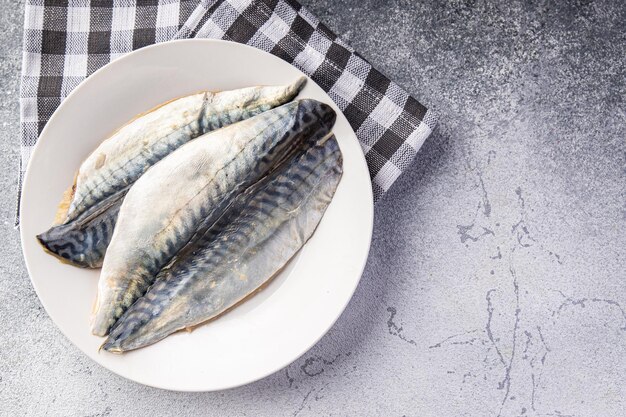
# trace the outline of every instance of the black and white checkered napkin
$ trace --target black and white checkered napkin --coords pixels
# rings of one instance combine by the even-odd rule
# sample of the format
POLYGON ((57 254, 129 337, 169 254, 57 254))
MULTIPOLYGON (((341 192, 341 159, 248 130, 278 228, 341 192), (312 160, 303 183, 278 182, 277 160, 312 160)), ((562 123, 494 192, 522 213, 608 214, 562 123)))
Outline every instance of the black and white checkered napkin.
POLYGON ((153 43, 182 38, 216 38, 244 43, 269 52, 292 64, 307 74, 324 89, 344 113, 356 133, 364 151, 371 175, 375 200, 379 199, 414 158, 418 150, 436 124, 436 116, 402 89, 378 71, 295 0, 118 0, 100 1, 78 0, 27 0, 25 17, 21 98, 21 130, 22 142, 20 184, 32 150, 44 126, 63 99, 85 78, 110 61, 131 51, 153 43))

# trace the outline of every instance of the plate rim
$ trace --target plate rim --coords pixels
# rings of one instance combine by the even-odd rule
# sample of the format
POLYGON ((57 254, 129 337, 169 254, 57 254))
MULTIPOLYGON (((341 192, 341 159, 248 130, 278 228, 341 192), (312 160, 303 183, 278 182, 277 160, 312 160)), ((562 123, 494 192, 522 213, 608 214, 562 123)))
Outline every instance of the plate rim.
MULTIPOLYGON (((280 366, 275 369, 237 383, 228 385, 215 389, 192 389, 163 386, 140 380, 119 373, 93 358, 67 334, 63 328, 49 312, 47 304, 41 296, 40 291, 31 273, 30 263, 25 244, 26 237, 20 218, 20 246, 30 281, 40 302, 51 320, 64 337, 88 359, 110 372, 130 381, 155 388, 177 392, 216 392, 236 388, 256 382, 282 370, 299 359, 317 344, 331 329, 344 312, 352 299, 360 282, 369 257, 373 233, 374 219, 374 205, 372 188, 368 187, 367 226, 367 247, 366 254, 357 269, 359 276, 350 292, 350 296, 346 298, 336 316, 308 347, 296 356, 282 361, 280 366)), ((307 82, 317 85, 345 118, 345 116, 325 90, 318 85, 308 74, 291 64, 266 51, 241 43, 218 39, 195 38, 193 39, 180 39, 157 43, 132 51, 109 62, 81 81, 63 100, 51 116, 39 136, 30 154, 29 162, 24 175, 19 203, 23 207, 31 179, 33 169, 31 163, 40 152, 42 140, 46 140, 47 133, 54 124, 68 101, 74 100, 75 96, 87 85, 97 81, 99 73, 110 70, 120 63, 142 53, 149 50, 172 46, 172 44, 195 43, 206 44, 209 48, 213 44, 225 44, 229 47, 240 47, 248 50, 253 53, 260 53, 291 67, 307 78, 307 82)), ((365 156, 362 152, 359 159, 368 172, 365 156)), ((355 132, 350 125, 351 130, 361 150, 362 148, 355 132)))

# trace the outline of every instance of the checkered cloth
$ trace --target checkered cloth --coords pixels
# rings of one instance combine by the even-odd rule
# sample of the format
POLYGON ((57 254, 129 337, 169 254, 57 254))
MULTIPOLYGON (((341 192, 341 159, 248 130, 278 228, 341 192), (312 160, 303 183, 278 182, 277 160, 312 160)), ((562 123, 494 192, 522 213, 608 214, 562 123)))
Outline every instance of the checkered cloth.
MULTIPOLYGON (((69 0, 27 0, 24 33, 21 96, 21 141, 20 191, 24 172, 32 150, 45 124, 64 98, 85 78, 110 61, 131 51, 154 43, 183 38, 215 38, 244 43, 269 52, 292 64, 307 74, 326 91, 344 113, 360 141, 370 170, 375 200, 379 199, 414 158, 418 150, 437 122, 434 114, 379 72, 295 0, 120 0, 107 1, 69 0)), ((16 219, 19 224, 19 208, 16 219)))

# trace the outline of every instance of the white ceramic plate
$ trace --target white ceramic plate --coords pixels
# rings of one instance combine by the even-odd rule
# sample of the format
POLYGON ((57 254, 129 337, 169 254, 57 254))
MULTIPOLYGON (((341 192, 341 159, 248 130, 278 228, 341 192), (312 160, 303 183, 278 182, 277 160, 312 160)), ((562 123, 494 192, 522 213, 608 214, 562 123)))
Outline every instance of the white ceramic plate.
POLYGON ((44 129, 32 155, 25 179, 21 203, 21 237, 26 264, 36 291, 48 313, 64 334, 90 358, 117 374, 146 385, 179 391, 209 391, 229 388, 255 381, 281 369, 306 352, 327 332, 345 308, 359 281, 368 254, 373 222, 373 204, 370 179, 361 148, 347 120, 325 92, 310 79, 299 97, 310 97, 332 105, 338 116, 334 130, 344 157, 344 173, 333 200, 314 235, 288 266, 266 289, 222 317, 189 333, 177 333, 154 345, 122 355, 97 351, 104 339, 91 335, 89 327, 90 312, 96 292, 99 270, 86 270, 66 265, 44 252, 34 236, 51 226, 58 202, 82 161, 109 134, 132 117, 165 101, 201 90, 225 90, 254 85, 287 84, 303 74, 297 69, 272 55, 241 44, 211 40, 185 40, 151 46, 124 56, 101 69, 76 88, 57 110, 44 129))

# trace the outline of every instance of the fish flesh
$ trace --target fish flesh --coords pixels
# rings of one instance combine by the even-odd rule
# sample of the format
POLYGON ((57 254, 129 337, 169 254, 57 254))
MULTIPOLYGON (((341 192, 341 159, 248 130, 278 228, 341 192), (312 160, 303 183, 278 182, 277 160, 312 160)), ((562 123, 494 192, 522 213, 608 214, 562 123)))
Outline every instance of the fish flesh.
POLYGON ((290 101, 298 94, 306 80, 303 76, 291 85, 255 87, 219 92, 202 92, 174 100, 140 116, 124 126, 103 142, 82 164, 71 187, 68 191, 57 215, 57 224, 37 237, 46 251, 73 265, 90 268, 100 267, 113 232, 120 206, 131 185, 148 169, 180 146, 205 133, 251 117, 290 101))
POLYGON ((207 132, 250 117, 290 101, 298 94, 307 79, 301 78, 291 85, 283 86, 254 87, 214 93, 204 92, 181 98, 165 104, 137 118, 123 127, 102 143, 82 164, 73 185, 68 192, 57 216, 57 225, 36 237, 46 251, 73 265, 91 268, 100 267, 113 232, 120 206, 130 186, 151 166, 185 143, 207 132))
POLYGON ((92 333, 103 337, 115 322, 136 299, 143 295, 160 270, 190 239, 202 223, 211 224, 221 215, 223 210, 235 196, 257 181, 309 138, 321 138, 330 132, 336 117, 334 111, 327 105, 314 100, 307 99, 289 103, 251 118, 207 134, 181 147, 145 173, 130 189, 121 206, 116 226, 102 266, 92 324, 92 333))
POLYGON ((117 322, 102 347, 109 352, 120 353, 150 345, 179 330, 192 328, 215 317, 236 305, 267 283, 295 254, 313 234, 332 198, 342 175, 342 157, 336 139, 331 135, 304 149, 295 157, 284 162, 282 166, 238 196, 218 221, 199 232, 160 273, 145 295, 136 301, 117 322))
POLYGON ((234 197, 267 174, 271 169, 299 148, 309 138, 321 138, 329 133, 337 116, 330 106, 311 99, 306 99, 286 104, 251 118, 207 134, 181 147, 145 173, 129 190, 120 208, 116 226, 103 263, 92 324, 92 333, 103 336, 128 307, 145 292, 160 270, 190 239, 202 223, 210 224, 216 221, 234 197))
POLYGON ((192 328, 217 316, 240 302, 268 282, 309 239, 317 227, 334 194, 342 174, 342 157, 335 137, 331 135, 304 149, 295 157, 291 158, 267 177, 238 196, 220 219, 191 240, 160 273, 145 295, 136 301, 117 322, 102 347, 109 352, 120 353, 150 345, 179 330, 192 328))

